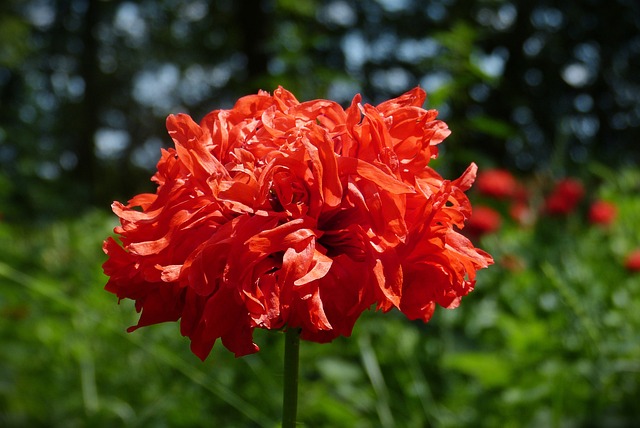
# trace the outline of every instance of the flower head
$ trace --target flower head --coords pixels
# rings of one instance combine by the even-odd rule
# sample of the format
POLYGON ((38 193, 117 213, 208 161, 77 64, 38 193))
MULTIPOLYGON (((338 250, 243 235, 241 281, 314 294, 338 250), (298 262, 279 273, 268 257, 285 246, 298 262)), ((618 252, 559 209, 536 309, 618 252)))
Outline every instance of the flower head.
POLYGON ((472 236, 477 237, 494 232, 500 228, 502 221, 500 213, 491 207, 485 206, 475 206, 472 214, 466 226, 467 233, 472 236))
POLYGON ((624 263, 626 269, 632 272, 640 272, 640 247, 630 252, 626 257, 624 263))
POLYGON ((170 115, 166 125, 175 147, 164 150, 152 180, 158 185, 155 193, 137 195, 126 204, 115 202, 111 207, 122 223, 115 230, 122 244, 109 237, 102 246, 109 257, 103 268, 109 278, 106 289, 121 298, 134 299, 141 318, 129 331, 152 324, 180 319, 181 333, 191 339, 192 352, 204 360, 218 339, 238 357, 259 350, 252 338, 253 329, 301 328, 302 339, 325 343, 340 335, 348 336, 361 313, 374 305, 384 312, 396 307, 412 319, 429 320, 436 305, 453 308, 475 286, 475 272, 494 261, 453 228, 462 228, 472 209, 465 193, 474 181, 477 168, 473 164, 456 181, 445 180, 427 165, 449 132, 445 123, 436 119, 436 111, 422 109, 426 94, 419 88, 377 106, 362 105, 358 95, 346 110, 328 99, 300 102, 281 86, 271 95, 264 91, 240 99, 232 109, 211 111, 198 125, 187 114, 170 115))
POLYGON ((617 214, 617 209, 616 205, 610 202, 601 200, 597 200, 590 206, 588 216, 590 223, 599 225, 606 226, 610 224, 614 221, 617 214))
POLYGON ((491 170, 486 170, 479 174, 476 185, 479 192, 484 195, 500 199, 510 198, 516 195, 519 189, 518 183, 514 177, 509 171, 502 169, 489 169, 491 170))
POLYGON ((573 212, 584 195, 584 188, 581 182, 576 179, 571 178, 567 178, 557 182, 551 194, 545 199, 545 209, 547 213, 554 215, 565 215, 573 212))

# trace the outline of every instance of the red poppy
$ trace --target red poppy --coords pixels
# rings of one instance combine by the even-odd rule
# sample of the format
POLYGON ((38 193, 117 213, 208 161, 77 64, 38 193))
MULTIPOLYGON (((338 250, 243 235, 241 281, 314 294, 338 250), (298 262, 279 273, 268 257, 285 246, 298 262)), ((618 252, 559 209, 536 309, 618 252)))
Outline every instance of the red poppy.
POLYGON ((628 254, 625 260, 625 266, 627 270, 634 272, 640 272, 640 249, 636 249, 634 250, 628 254))
POLYGON ((569 214, 574 211, 576 207, 584 195, 584 188, 581 182, 572 178, 567 178, 558 182, 552 192, 547 198, 545 202, 545 211, 550 214, 559 215, 564 215, 569 214))
POLYGON ((185 114, 168 117, 166 125, 176 147, 163 151, 153 180, 158 186, 155 194, 137 195, 125 205, 115 201, 112 207, 122 223, 115 230, 122 244, 109 237, 103 247, 109 257, 103 267, 109 278, 106 289, 119 297, 134 299, 141 318, 129 331, 151 324, 181 319, 181 333, 191 339, 193 353, 204 360, 218 339, 238 357, 258 350, 251 337, 254 329, 302 328, 301 338, 322 343, 350 333, 360 314, 373 305, 385 312, 395 307, 412 319, 430 319, 436 304, 453 308, 475 285, 475 271, 493 263, 491 256, 476 248, 453 228, 462 228, 472 209, 465 194, 475 179, 476 167, 472 164, 458 180, 445 180, 427 165, 437 154, 437 145, 450 133, 445 123, 436 119, 436 111, 422 109, 426 94, 419 88, 377 106, 362 105, 357 95, 347 110, 326 99, 300 103, 287 91, 280 87, 271 95, 263 91, 240 99, 232 109, 212 111, 198 124, 185 114))
POLYGON ((467 234, 473 237, 477 237, 494 232, 500 228, 502 221, 500 213, 488 206, 475 206, 471 216, 466 225, 467 234))
POLYGON ((486 170, 479 174, 476 185, 479 192, 484 195, 500 199, 511 198, 517 194, 519 187, 517 182, 513 175, 508 171, 503 169, 489 169, 491 170, 486 170))
POLYGON ((590 207, 589 211, 588 216, 590 223, 595 224, 606 226, 613 222, 617 214, 617 207, 613 203, 606 201, 598 200, 593 203, 590 207))

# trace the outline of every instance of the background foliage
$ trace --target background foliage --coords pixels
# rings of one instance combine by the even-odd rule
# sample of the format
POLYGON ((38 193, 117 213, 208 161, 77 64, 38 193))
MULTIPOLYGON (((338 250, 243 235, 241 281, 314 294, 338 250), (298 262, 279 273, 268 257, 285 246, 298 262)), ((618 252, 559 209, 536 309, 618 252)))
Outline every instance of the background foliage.
POLYGON ((544 217, 524 226, 510 219, 505 205, 472 192, 474 201, 491 204, 503 215, 502 228, 479 239, 499 263, 480 275, 477 288, 456 311, 440 310, 428 325, 410 323, 398 314, 365 314, 352 337, 326 345, 303 343, 300 417, 307 426, 459 427, 528 426, 632 426, 640 420, 636 403, 640 395, 640 276, 624 269, 623 258, 640 244, 638 149, 640 114, 640 6, 634 1, 527 2, 495 1, 330 0, 173 1, 8 0, 0 4, 0 403, 0 426, 145 426, 190 427, 212 421, 221 426, 278 426, 282 335, 261 331, 257 336, 261 353, 236 360, 218 346, 204 365, 193 356, 174 323, 124 334, 136 317, 130 301, 118 305, 103 289, 101 242, 114 226, 108 204, 154 188, 148 180, 162 147, 171 143, 163 127, 168 113, 187 112, 197 120, 212 109, 230 107, 239 96, 284 85, 302 100, 326 97, 346 104, 357 91, 374 104, 420 84, 429 93, 428 108, 437 108, 454 133, 444 143, 436 168, 447 177, 457 176, 472 159, 482 168, 506 167, 531 188, 534 203, 558 177, 575 176, 587 184, 587 195, 578 210, 564 217, 544 217), (587 222, 588 203, 599 198, 616 203, 618 215, 610 227, 597 227, 587 222))

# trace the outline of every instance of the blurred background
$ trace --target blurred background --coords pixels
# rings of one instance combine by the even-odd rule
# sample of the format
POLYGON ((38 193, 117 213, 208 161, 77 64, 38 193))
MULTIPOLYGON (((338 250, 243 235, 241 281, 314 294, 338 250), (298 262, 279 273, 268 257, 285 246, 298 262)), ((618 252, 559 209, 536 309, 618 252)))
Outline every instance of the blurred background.
POLYGON ((302 100, 329 98, 346 106, 357 92, 372 105, 418 86, 428 91, 427 108, 436 108, 452 130, 433 165, 445 178, 456 178, 472 160, 486 173, 470 193, 476 212, 468 228, 469 236, 496 258, 496 265, 480 273, 476 289, 455 311, 439 310, 428 325, 410 323, 398 313, 364 315, 351 338, 324 345, 302 343, 300 418, 303 426, 324 427, 628 427, 640 425, 640 169, 640 3, 633 0, 527 1, 310 0, 180 1, 4 0, 0 6, 0 427, 65 426, 193 427, 207 425, 237 427, 277 426, 280 406, 282 339, 278 333, 256 332, 261 353, 236 360, 218 345, 205 364, 192 356, 175 323, 124 333, 137 319, 133 306, 103 291, 101 243, 116 224, 108 208, 113 200, 126 201, 137 193, 155 191, 150 179, 162 148, 171 145, 163 123, 168 114, 186 112, 197 121, 213 108, 230 108, 240 96, 284 86, 302 100))

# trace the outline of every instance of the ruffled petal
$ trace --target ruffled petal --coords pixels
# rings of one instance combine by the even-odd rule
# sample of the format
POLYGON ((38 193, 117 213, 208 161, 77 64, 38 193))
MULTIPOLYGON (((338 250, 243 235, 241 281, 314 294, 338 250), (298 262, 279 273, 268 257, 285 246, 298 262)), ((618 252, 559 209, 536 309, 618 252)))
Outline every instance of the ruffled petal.
POLYGON ((299 101, 281 86, 272 95, 263 91, 239 99, 231 109, 213 110, 198 124, 185 114, 169 115, 166 126, 175 147, 162 150, 153 179, 157 192, 135 195, 126 205, 115 201, 111 207, 121 222, 114 230, 120 239, 107 238, 102 248, 108 257, 102 268, 109 277, 105 289, 121 299, 133 299, 141 318, 129 331, 156 323, 180 320, 180 333, 190 339, 192 352, 204 361, 218 340, 237 357, 259 351, 253 340, 253 329, 301 328, 302 339, 325 343, 339 336, 349 336, 362 312, 373 307, 386 312, 396 307, 410 319, 430 320, 437 306, 454 309, 475 286, 476 271, 492 264, 492 258, 459 233, 471 215, 471 205, 465 194, 475 180, 477 168, 473 163, 456 181, 444 180, 428 163, 439 154, 437 147, 451 132, 435 111, 423 109, 426 94, 420 87, 376 106, 362 104, 359 94, 345 110, 332 100, 299 101))

